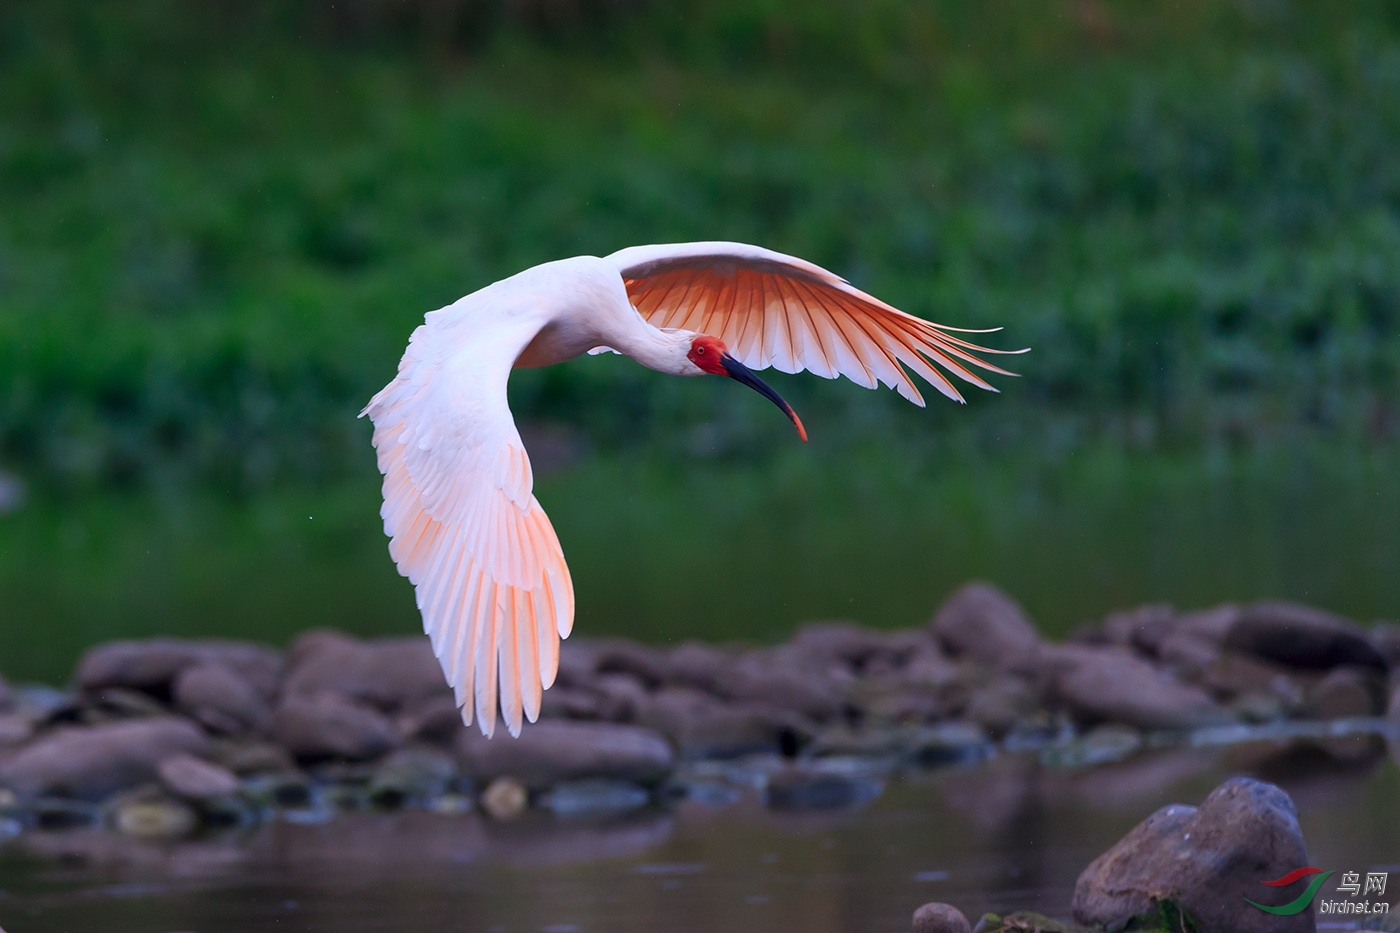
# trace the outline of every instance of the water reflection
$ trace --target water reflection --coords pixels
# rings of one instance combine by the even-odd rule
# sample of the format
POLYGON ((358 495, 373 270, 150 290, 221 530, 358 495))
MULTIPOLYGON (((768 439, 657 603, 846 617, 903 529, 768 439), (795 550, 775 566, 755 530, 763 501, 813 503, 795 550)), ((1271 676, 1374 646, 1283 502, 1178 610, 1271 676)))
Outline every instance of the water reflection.
POLYGON ((543 812, 501 825, 473 813, 447 815, 423 811, 345 816, 319 825, 270 824, 254 831, 164 846, 87 831, 25 835, 18 844, 39 862, 17 856, 0 863, 0 925, 41 933, 68 929, 222 931, 296 930, 377 933, 390 930, 533 931, 884 931, 907 929, 913 907, 932 898, 953 902, 970 914, 1020 907, 1065 914, 1078 871, 1148 813, 1169 802, 1198 803, 1224 776, 1248 772, 1281 783, 1299 806, 1313 864, 1359 868, 1400 865, 1400 771, 1373 739, 1362 756, 1334 757, 1323 746, 1296 741, 1148 752, 1121 762, 1080 769, 1055 768, 1032 755, 1007 755, 968 769, 907 775, 889 782, 883 797, 855 811, 774 813, 750 790, 734 802, 693 800, 605 819, 560 819, 543 812))

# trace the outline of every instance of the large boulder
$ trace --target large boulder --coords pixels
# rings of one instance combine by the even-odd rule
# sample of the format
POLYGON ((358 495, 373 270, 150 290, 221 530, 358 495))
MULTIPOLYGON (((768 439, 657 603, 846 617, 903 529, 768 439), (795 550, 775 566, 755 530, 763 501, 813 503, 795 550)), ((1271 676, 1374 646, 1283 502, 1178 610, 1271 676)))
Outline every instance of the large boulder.
POLYGON ((971 927, 965 915, 952 905, 936 902, 931 902, 923 905, 914 912, 912 926, 913 933, 971 933, 971 927))
POLYGON ((182 670, 174 679, 172 697, 178 709, 213 731, 230 734, 262 730, 266 725, 271 713, 269 704, 262 693, 243 676, 224 664, 215 662, 201 662, 182 670))
POLYGON ((526 725, 518 738, 500 735, 488 739, 473 728, 461 730, 456 751, 464 774, 483 785, 501 777, 512 777, 532 789, 543 789, 564 781, 603 778, 646 784, 656 783, 673 771, 675 760, 670 744, 656 731, 636 726, 609 723, 544 720, 526 725))
POLYGON ((167 697, 177 675, 187 668, 202 663, 219 663, 236 672, 265 698, 270 699, 275 695, 281 675, 283 663, 279 652, 265 645, 238 641, 157 638, 146 640, 108 642, 90 649, 79 662, 77 673, 78 686, 93 691, 108 687, 126 687, 167 697))
POLYGON ((1386 659, 1371 641, 1366 630, 1354 622, 1316 608, 1289 602, 1259 602, 1244 608, 1224 639, 1226 647, 1247 652, 1294 668, 1324 670, 1339 666, 1368 667, 1384 673, 1387 667, 1386 659))
POLYGON ((1198 808, 1175 803, 1158 810, 1087 867, 1078 879, 1073 896, 1073 915, 1079 923, 1118 929, 1135 916, 1153 913, 1161 901, 1173 900, 1197 919, 1200 933, 1310 933, 1316 928, 1313 907, 1293 916, 1276 916, 1250 905, 1246 899, 1267 904, 1283 904, 1301 893, 1293 888, 1273 889, 1261 884, 1309 864, 1295 806, 1286 793, 1274 785, 1248 778, 1234 778, 1217 787, 1198 808))
POLYGON ((129 787, 156 779, 159 762, 178 753, 204 755, 210 744, 202 729, 187 720, 173 717, 159 717, 86 727, 60 729, 33 742, 0 765, 0 786, 7 787, 22 797, 56 796, 98 801, 129 787))
POLYGON ((318 630, 304 634, 295 640, 288 652, 288 668, 283 687, 284 697, 308 697, 324 693, 335 693, 376 707, 387 712, 399 712, 418 706, 429 698, 451 694, 427 637, 419 636, 365 641, 336 631, 318 630))
POLYGON ((363 760, 375 758, 400 745, 401 737, 393 722, 377 709, 336 693, 325 692, 310 696, 288 696, 272 716, 269 729, 271 736, 283 747, 301 761, 313 761, 333 758, 363 760))
POLYGON ((1033 664, 1040 640, 1031 620, 1019 604, 994 586, 983 582, 971 582, 956 590, 937 611, 931 623, 931 630, 944 649, 955 658, 1002 670, 1025 670, 1033 664))
POLYGON ((1228 721, 1230 717, 1200 688, 1179 682, 1171 674, 1124 650, 1078 646, 1060 646, 1043 653, 1047 663, 1050 697, 1084 723, 1117 722, 1145 729, 1179 730, 1196 728, 1228 721))

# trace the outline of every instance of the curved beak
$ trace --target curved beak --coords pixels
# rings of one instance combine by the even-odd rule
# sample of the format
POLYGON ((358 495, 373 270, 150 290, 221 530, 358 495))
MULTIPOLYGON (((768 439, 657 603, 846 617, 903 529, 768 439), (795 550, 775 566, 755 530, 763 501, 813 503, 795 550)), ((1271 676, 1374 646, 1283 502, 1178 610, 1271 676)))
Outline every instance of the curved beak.
POLYGON ((747 367, 725 351, 720 358, 721 364, 728 375, 737 381, 753 389, 774 403, 793 423, 802 441, 806 443, 808 439, 805 429, 799 417, 787 402, 772 388, 747 367))

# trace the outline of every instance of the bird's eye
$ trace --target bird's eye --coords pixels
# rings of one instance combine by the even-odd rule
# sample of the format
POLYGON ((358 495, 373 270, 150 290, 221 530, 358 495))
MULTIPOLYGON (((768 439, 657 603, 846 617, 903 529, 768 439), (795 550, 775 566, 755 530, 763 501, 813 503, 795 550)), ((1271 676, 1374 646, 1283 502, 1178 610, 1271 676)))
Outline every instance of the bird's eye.
POLYGON ((702 346, 697 348, 696 349, 697 354, 704 354, 706 349, 702 346))

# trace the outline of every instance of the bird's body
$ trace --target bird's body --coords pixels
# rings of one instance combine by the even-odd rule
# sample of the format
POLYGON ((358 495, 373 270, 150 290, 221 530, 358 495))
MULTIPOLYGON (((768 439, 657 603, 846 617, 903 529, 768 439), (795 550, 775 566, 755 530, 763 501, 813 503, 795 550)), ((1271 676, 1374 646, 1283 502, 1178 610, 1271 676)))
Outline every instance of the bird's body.
POLYGON ((805 430, 789 406, 750 370, 772 366, 791 373, 805 368, 828 378, 844 375, 869 388, 882 381, 922 406, 907 367, 956 400, 962 397, 930 361, 977 385, 991 388, 958 361, 1003 373, 973 354, 994 352, 951 336, 950 329, 898 312, 815 265, 759 248, 730 242, 631 247, 605 258, 579 257, 541 264, 479 290, 427 316, 413 334, 394 380, 368 403, 385 495, 381 513, 397 568, 413 582, 426 631, 469 724, 474 715, 482 732, 493 733, 498 705, 511 734, 519 734, 522 717, 533 722, 557 669, 559 639, 570 634, 574 607, 570 574, 551 524, 534 496, 530 465, 506 401, 510 369, 553 365, 593 351, 614 350, 658 371, 674 375, 726 375, 753 387, 783 409, 805 440, 805 430))

